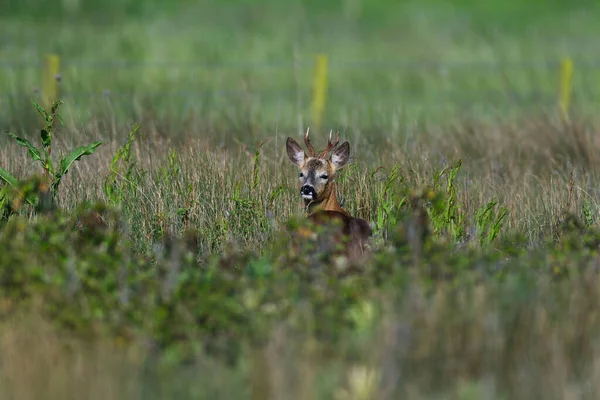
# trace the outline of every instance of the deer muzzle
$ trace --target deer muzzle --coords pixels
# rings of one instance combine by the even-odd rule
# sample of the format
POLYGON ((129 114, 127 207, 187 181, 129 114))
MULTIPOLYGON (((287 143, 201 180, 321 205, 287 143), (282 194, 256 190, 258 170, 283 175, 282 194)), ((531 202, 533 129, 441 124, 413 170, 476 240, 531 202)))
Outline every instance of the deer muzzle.
POLYGON ((316 198, 317 194, 313 186, 307 185, 303 185, 300 190, 301 196, 303 199, 308 200, 313 200, 316 198))

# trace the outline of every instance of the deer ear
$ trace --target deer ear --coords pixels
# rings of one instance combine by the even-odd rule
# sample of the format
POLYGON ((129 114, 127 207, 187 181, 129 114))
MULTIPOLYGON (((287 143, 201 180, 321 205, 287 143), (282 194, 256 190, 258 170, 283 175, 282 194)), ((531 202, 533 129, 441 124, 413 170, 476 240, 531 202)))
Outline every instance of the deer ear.
POLYGON ((337 148, 331 155, 331 162, 333 166, 336 170, 341 168, 347 163, 349 156, 350 151, 350 147, 349 142, 345 142, 337 148))
POLYGON ((288 136, 286 143, 286 147, 288 156, 292 163, 293 163, 299 167, 301 167, 306 157, 305 153, 297 142, 292 138, 288 136))

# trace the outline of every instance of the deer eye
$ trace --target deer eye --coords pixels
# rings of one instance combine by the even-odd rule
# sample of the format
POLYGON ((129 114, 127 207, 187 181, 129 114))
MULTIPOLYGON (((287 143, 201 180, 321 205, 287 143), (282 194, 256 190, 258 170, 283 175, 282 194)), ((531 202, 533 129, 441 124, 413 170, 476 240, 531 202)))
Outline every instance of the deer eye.
POLYGON ((328 175, 324 174, 320 176, 321 179, 326 180, 328 179, 328 175))
POLYGON ((305 175, 301 172, 300 174, 299 174, 300 179, 301 178, 305 175))

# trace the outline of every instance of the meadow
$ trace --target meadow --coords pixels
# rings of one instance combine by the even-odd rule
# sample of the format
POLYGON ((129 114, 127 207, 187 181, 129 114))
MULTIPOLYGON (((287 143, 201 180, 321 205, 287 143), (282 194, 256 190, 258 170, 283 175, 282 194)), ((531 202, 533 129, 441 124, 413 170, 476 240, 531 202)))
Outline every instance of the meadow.
POLYGON ((598 271, 600 166, 596 91, 600 88, 594 42, 600 9, 595 2, 517 1, 273 1, 62 1, 59 7, 46 2, 9 0, 0 20, 0 127, 40 148, 41 162, 8 134, 0 135, 0 168, 16 178, 0 180, 0 397, 36 398, 467 399, 597 398, 600 369, 598 303, 600 292, 598 271), (299 254, 291 251, 287 230, 303 224, 304 213, 297 189, 297 172, 284 151, 288 135, 299 140, 309 126, 314 146, 324 148, 330 129, 351 143, 351 163, 338 175, 338 195, 349 212, 373 223, 372 254, 357 266, 342 262, 313 242, 302 243, 299 254), (51 52, 60 56, 58 119, 47 121, 34 104, 43 104, 43 58, 51 52), (328 91, 320 126, 311 112, 315 55, 328 56, 328 91), (569 118, 559 111, 560 62, 570 56, 574 66, 569 118), (70 150, 97 142, 64 172, 58 159, 70 150), (44 148, 50 148, 55 172, 44 170, 44 148), (61 182, 48 192, 48 177, 61 182))

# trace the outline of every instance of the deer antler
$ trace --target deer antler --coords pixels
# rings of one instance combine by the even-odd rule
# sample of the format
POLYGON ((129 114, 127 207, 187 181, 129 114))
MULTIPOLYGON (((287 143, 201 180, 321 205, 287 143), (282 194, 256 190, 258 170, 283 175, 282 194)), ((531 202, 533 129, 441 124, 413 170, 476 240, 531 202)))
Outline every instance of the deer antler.
POLYGON ((336 147, 339 142, 339 131, 337 132, 336 139, 333 143, 331 142, 332 136, 332 131, 330 131, 330 134, 328 140, 327 148, 320 154, 320 158, 325 158, 331 150, 332 150, 336 147))
POLYGON ((304 140, 306 145, 309 152, 309 156, 312 157, 316 157, 316 152, 314 148, 310 142, 309 135, 309 128, 308 128, 305 135, 304 140))

